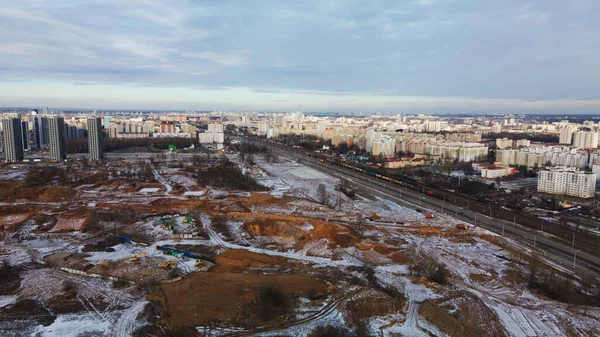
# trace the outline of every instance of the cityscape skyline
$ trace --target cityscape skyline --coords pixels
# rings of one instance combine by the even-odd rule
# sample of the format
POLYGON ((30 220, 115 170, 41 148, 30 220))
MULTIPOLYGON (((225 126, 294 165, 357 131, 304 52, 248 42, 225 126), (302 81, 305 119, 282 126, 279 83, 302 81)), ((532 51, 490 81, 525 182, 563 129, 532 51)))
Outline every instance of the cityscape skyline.
POLYGON ((593 15, 600 9, 595 1, 580 1, 570 4, 554 1, 533 1, 526 3, 497 3, 430 1, 421 0, 399 4, 389 1, 373 4, 339 1, 273 3, 268 1, 253 2, 253 6, 240 6, 233 2, 200 4, 186 1, 150 1, 143 7, 114 1, 85 3, 24 1, 17 4, 1 5, 0 16, 11 30, 2 35, 1 57, 5 60, 0 78, 1 106, 54 106, 95 109, 159 109, 289 111, 301 106, 308 111, 383 111, 433 113, 437 112, 596 113, 600 108, 597 90, 600 85, 596 56, 600 48, 594 37, 600 28, 593 15), (104 20, 89 20, 99 16, 104 20))

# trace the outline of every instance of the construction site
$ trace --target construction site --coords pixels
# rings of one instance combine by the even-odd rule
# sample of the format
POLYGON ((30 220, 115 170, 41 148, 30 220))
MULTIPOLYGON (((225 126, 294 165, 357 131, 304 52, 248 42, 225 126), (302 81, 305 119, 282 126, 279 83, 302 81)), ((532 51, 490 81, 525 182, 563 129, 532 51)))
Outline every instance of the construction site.
POLYGON ((595 275, 575 275, 545 259, 541 253, 453 217, 385 199, 372 191, 358 189, 353 199, 338 190, 339 180, 286 158, 268 161, 257 154, 252 164, 216 158, 199 163, 172 155, 159 162, 151 158, 112 158, 103 165, 67 168, 64 164, 0 166, 0 323, 1 336, 445 336, 600 336, 600 290, 595 275), (149 164, 153 170, 141 172, 149 164))

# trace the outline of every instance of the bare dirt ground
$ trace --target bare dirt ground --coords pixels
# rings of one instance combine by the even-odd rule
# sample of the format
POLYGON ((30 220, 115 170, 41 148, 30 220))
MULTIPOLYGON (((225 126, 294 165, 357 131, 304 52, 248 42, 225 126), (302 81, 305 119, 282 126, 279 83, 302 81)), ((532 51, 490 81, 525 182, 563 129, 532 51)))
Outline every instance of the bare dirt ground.
POLYGON ((308 275, 272 275, 210 272, 192 275, 184 280, 173 284, 163 284, 161 288, 165 296, 167 311, 166 322, 170 328, 174 329, 185 326, 198 326, 207 325, 216 320, 222 321, 234 319, 243 314, 245 305, 249 304, 257 295, 263 286, 274 286, 287 296, 306 296, 310 292, 323 293, 326 288, 326 284, 308 275))
MULTIPOLYGON (((200 186, 187 171, 168 162, 157 164, 156 181, 118 178, 56 187, 55 183, 29 188, 23 182, 24 172, 11 172, 11 180, 0 181, 1 259, 11 267, 0 273, 0 284, 6 285, 0 294, 0 312, 10 314, 30 313, 49 317, 48 321, 25 318, 20 326, 0 321, 0 328, 21 329, 44 335, 62 329, 68 337, 76 325, 84 326, 81 332, 96 336, 127 336, 142 326, 158 328, 157 322, 147 322, 137 317, 145 305, 145 296, 162 299, 162 322, 171 329, 220 326, 221 335, 253 333, 257 336, 305 336, 321 325, 366 329, 367 335, 400 336, 586 336, 600 333, 600 309, 558 302, 531 290, 523 276, 530 264, 523 247, 441 213, 430 219, 408 207, 382 198, 360 195, 351 200, 335 191, 335 179, 303 168, 296 162, 262 163, 274 177, 276 190, 254 193, 200 186), (258 327, 243 319, 256 314, 256 298, 266 286, 275 286, 293 305, 258 327), (195 265, 194 259, 168 254, 158 248, 168 246, 215 260, 208 271, 195 265), (336 204, 319 204, 315 190, 322 183, 336 204), (197 199, 183 198, 184 191, 208 191, 197 199), (69 274, 59 268, 67 268, 96 276, 69 274), (141 188, 159 188, 156 192, 140 194, 141 188), (166 262, 178 263, 169 270, 161 268, 166 262), (120 240, 115 235, 129 237, 133 242, 120 240), (137 262, 130 259, 140 252, 137 262), (113 283, 108 277, 122 279, 113 283)), ((95 178, 98 168, 81 169, 80 178, 95 178)), ((555 274, 570 280, 571 276, 555 270, 555 274)), ((540 263, 539 268, 552 269, 550 265, 540 263)), ((124 162, 109 165, 127 166, 124 162)), ((156 317, 159 313, 139 317, 156 317)), ((173 163, 185 167, 186 162, 173 163)))

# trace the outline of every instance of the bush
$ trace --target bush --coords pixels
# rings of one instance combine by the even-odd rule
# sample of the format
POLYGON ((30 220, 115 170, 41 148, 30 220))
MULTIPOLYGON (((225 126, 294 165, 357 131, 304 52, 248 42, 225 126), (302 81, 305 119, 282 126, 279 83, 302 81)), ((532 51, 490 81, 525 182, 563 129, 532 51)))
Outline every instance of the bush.
POLYGON ((447 283, 447 276, 448 272, 445 267, 436 260, 429 256, 423 254, 423 252, 416 247, 413 247, 407 251, 407 254, 410 258, 412 262, 411 267, 412 271, 417 275, 422 276, 433 282, 443 285, 447 283))
POLYGON ((151 293, 158 290, 160 287, 160 283, 157 279, 147 278, 140 281, 136 284, 136 289, 144 292, 151 293))
POLYGON ((78 285, 74 282, 70 280, 65 280, 63 283, 63 290, 65 293, 72 294, 76 294, 78 291, 78 285))
POLYGON ((130 286, 130 283, 124 280, 119 280, 121 279, 112 282, 112 287, 115 289, 122 289, 126 288, 130 286))
POLYGON ((281 315, 285 313, 290 306, 291 302, 283 293, 273 286, 264 286, 260 291, 256 298, 254 299, 253 304, 255 307, 255 312, 259 319, 266 321, 281 315))
POLYGON ((353 336, 347 330, 341 327, 331 326, 333 325, 328 325, 326 326, 321 326, 312 331, 308 336, 309 337, 346 337, 353 336))

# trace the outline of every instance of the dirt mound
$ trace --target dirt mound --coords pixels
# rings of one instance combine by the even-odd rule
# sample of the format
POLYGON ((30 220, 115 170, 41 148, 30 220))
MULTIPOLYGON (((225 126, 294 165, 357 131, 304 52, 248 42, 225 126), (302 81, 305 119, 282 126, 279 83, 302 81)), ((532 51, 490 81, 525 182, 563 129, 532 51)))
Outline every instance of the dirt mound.
POLYGON ((385 245, 381 244, 376 244, 373 248, 373 250, 380 254, 384 255, 388 255, 390 252, 390 248, 385 245))
POLYGON ((465 292, 457 291, 451 293, 445 298, 427 301, 422 305, 419 313, 425 319, 449 336, 454 337, 472 337, 481 336, 502 337, 506 336, 506 332, 500 323, 496 314, 487 307, 480 299, 473 295, 465 292))
POLYGON ((354 317, 361 319, 369 318, 377 316, 385 316, 389 314, 394 313, 405 306, 406 300, 401 294, 398 298, 394 298, 383 292, 378 290, 370 289, 369 291, 364 293, 359 297, 348 303, 347 309, 351 314, 354 317))
POLYGON ((72 199, 76 194, 74 189, 70 187, 47 187, 39 197, 39 201, 44 202, 54 202, 67 201, 72 199))
POLYGON ((4 215, 0 216, 0 228, 4 227, 8 228, 12 226, 16 226, 20 225, 28 219, 33 214, 29 213, 19 213, 21 214, 16 214, 4 215))
POLYGON ((229 214, 236 220, 244 222, 244 227, 247 232, 255 236, 277 236, 287 242, 296 242, 295 248, 300 249, 307 243, 315 240, 326 239, 330 242, 335 243, 344 248, 353 246, 357 241, 357 237, 351 233, 349 229, 343 226, 315 219, 276 214, 262 213, 264 214, 232 212, 229 214))
POLYGON ((271 205, 275 204, 280 205, 286 204, 292 200, 288 196, 284 196, 279 198, 277 198, 269 194, 263 193, 252 193, 250 198, 235 198, 235 200, 245 203, 248 205, 256 204, 254 205, 265 204, 271 205))
POLYGON ((313 292, 324 293, 327 285, 311 276, 299 275, 272 275, 229 273, 212 273, 200 273, 194 274, 179 282, 161 285, 164 296, 163 304, 166 314, 164 318, 168 327, 172 329, 207 325, 213 322, 237 318, 244 314, 244 309, 257 295, 264 286, 273 286, 286 296, 297 297, 313 292))
POLYGON ((269 219, 261 220, 244 223, 244 227, 247 232, 254 236, 279 236, 283 241, 290 242, 305 241, 309 235, 302 229, 289 222, 269 219))
POLYGON ((281 267, 287 264, 285 259, 281 257, 263 255, 243 250, 229 250, 215 258, 216 266, 209 271, 218 273, 237 272, 241 272, 251 268, 254 269, 266 268, 281 267))
POLYGON ((85 254, 74 253, 64 252, 60 252, 44 257, 43 261, 51 266, 60 268, 61 267, 65 267, 80 270, 86 269, 90 264, 84 260, 85 254))
POLYGON ((78 231, 82 230, 85 226, 86 218, 59 218, 54 228, 50 231, 55 232, 59 232, 78 231))
POLYGON ((398 251, 389 256, 390 259, 394 262, 400 264, 407 264, 410 260, 409 258, 404 252, 398 251))

